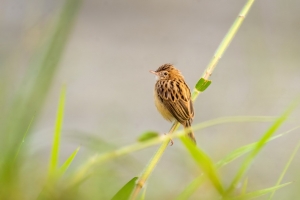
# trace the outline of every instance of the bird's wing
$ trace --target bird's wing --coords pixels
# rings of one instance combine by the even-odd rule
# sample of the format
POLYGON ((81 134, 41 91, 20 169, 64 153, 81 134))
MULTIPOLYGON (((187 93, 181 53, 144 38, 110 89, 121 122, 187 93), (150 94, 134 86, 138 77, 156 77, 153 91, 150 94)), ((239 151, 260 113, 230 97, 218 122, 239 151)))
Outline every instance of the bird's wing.
POLYGON ((168 80, 160 83, 157 88, 157 93, 160 98, 160 99, 169 112, 171 113, 178 122, 184 125, 190 126, 194 115, 193 105, 191 99, 191 94, 189 89, 185 82, 183 80, 181 81, 168 80))

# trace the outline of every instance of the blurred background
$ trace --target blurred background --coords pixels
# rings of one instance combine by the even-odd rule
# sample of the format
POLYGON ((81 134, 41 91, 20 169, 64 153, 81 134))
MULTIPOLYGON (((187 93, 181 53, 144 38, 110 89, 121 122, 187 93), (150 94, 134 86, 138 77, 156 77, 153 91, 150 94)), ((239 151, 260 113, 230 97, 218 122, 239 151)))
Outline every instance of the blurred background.
MULTIPOLYGON (((172 125, 160 116, 153 103, 153 90, 156 78, 148 72, 166 63, 172 63, 181 71, 191 89, 199 79, 222 39, 235 19, 246 1, 235 0, 219 1, 136 1, 70 0, 66 1, 54 0, 0 0, 0 113, 2 186, 9 185, 6 181, 11 180, 15 192, 13 199, 35 199, 41 189, 47 171, 57 109, 61 86, 66 83, 67 90, 60 156, 61 164, 79 145, 81 148, 69 171, 75 170, 93 155, 134 143, 143 132, 151 130, 164 134, 172 125), (32 122, 18 157, 17 173, 11 170, 15 163, 10 161, 31 121, 32 122)), ((208 120, 228 116, 279 116, 300 93, 300 42, 299 38, 300 26, 300 2, 296 0, 277 1, 266 0, 256 2, 211 77, 212 84, 195 102, 195 124, 208 120)), ((154 146, 117 159, 96 168, 96 173, 78 187, 78 199, 110 199, 129 179, 139 175, 159 146, 154 146)), ((148 182, 146 199, 173 199, 201 172, 178 139, 175 144, 168 148, 148 182)), ((261 122, 259 123, 235 123, 216 126, 195 132, 198 143, 214 161, 218 161, 231 151, 241 146, 257 141, 272 123, 261 122)), ((259 155, 248 172, 248 190, 252 191, 274 186, 290 155, 300 139, 299 130, 293 132, 270 143, 259 155)), ((297 155, 282 182, 293 181, 293 184, 277 191, 273 199, 296 199, 299 195, 299 155, 297 155)), ((225 186, 229 184, 243 159, 239 159, 219 171, 225 186)), ((215 191, 209 185, 199 189, 191 199, 213 199, 215 191)), ((297 122, 286 122, 278 131, 278 134, 295 127, 297 122)), ((292 118, 299 121, 299 107, 293 114, 292 118)))

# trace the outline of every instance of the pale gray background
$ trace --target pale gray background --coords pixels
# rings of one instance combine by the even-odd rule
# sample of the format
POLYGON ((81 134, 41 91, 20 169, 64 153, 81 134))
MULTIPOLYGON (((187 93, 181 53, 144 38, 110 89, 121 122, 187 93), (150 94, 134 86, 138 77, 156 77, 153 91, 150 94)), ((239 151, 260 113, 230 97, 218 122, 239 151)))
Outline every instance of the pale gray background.
MULTIPOLYGON (((133 143, 140 134, 149 129, 165 133, 171 125, 158 114, 153 103, 153 90, 155 79, 148 71, 155 69, 165 63, 172 63, 181 70, 190 88, 197 82, 221 41, 246 1, 237 0, 201 1, 137 1, 110 1, 84 0, 81 6, 56 76, 42 113, 31 137, 30 144, 32 156, 39 158, 42 162, 47 163, 61 84, 67 83, 67 95, 63 137, 62 142, 62 162, 77 146, 82 145, 82 149, 75 161, 75 165, 79 165, 99 151, 79 139, 74 139, 74 135, 84 135, 88 138, 93 135, 119 147, 133 143)), ((296 0, 263 0, 255 2, 253 7, 235 38, 213 73, 211 79, 213 83, 195 102, 195 124, 207 120, 227 116, 248 115, 279 116, 300 93, 300 58, 299 54, 300 46, 299 38, 300 26, 300 2, 296 0)), ((3 62, 10 62, 12 67, 21 77, 42 37, 56 18, 62 5, 61 1, 14 0, 2 1, 0 8, 1 37, 0 58, 3 62)), ((179 141, 175 140, 174 147, 169 147, 149 181, 147 195, 148 199, 172 199, 200 172, 179 141)), ((255 141, 265 132, 271 123, 240 123, 212 127, 196 133, 198 143, 216 162, 233 149, 255 141)), ((275 184, 289 156, 299 140, 298 130, 269 144, 257 158, 247 176, 249 180, 249 191, 271 187, 275 184)), ((111 197, 117 189, 133 177, 138 175, 158 147, 153 147, 133 154, 132 161, 124 160, 123 166, 113 165, 118 174, 111 178, 115 188, 107 190, 107 197, 111 197)), ((287 187, 277 192, 274 199, 294 199, 300 194, 297 190, 300 179, 298 154, 293 162, 283 182, 293 181, 293 185, 287 187)), ((225 184, 229 184, 239 165, 241 159, 221 169, 221 173, 225 184)), ((288 123, 277 132, 282 132, 294 127, 296 123, 288 123)), ((292 115, 299 121, 299 108, 292 115)), ((198 194, 209 193, 205 187, 198 194)))

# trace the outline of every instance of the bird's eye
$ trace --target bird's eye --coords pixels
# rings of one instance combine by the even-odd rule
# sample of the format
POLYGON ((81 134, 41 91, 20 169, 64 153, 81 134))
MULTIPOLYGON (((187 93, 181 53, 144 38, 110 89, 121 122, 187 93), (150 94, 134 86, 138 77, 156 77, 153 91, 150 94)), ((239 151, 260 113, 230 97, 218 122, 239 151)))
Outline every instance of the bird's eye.
POLYGON ((166 72, 164 72, 163 75, 166 76, 169 74, 166 72))

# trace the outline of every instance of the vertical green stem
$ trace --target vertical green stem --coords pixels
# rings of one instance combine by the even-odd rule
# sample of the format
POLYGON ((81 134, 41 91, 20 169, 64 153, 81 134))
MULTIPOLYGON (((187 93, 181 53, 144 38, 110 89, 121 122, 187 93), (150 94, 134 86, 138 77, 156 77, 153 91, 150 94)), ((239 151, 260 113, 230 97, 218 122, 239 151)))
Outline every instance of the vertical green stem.
MULTIPOLYGON (((225 51, 228 47, 238 30, 245 18, 250 9, 253 4, 255 0, 248 0, 236 19, 223 39, 215 53, 204 72, 202 76, 203 79, 208 80, 219 61, 222 57, 225 51)), ((194 87, 193 96, 195 100, 200 92, 200 91, 195 88, 194 87)))
MULTIPOLYGON (((279 178, 276 184, 276 186, 279 186, 285 174, 294 158, 300 147, 300 143, 299 141, 296 147, 293 152, 284 168, 284 171, 283 169, 282 173, 279 178)), ((270 200, 272 199, 276 191, 277 190, 273 190, 273 191, 270 196, 269 199, 270 200)))
MULTIPOLYGON (((170 141, 171 140, 166 140, 168 141, 164 141, 158 150, 150 161, 149 165, 146 167, 142 174, 139 178, 136 184, 136 186, 134 190, 132 195, 132 199, 136 199, 137 196, 139 192, 142 188, 151 174, 158 162, 162 156, 170 141)), ((179 122, 175 122, 172 126, 168 134, 172 134, 179 126, 179 122)))
MULTIPOLYGON (((217 50, 208 65, 202 76, 203 79, 208 80, 219 61, 222 56, 227 48, 234 37, 239 28, 251 7, 254 2, 254 0, 248 0, 247 2, 239 14, 237 18, 223 39, 217 50)), ((154 156, 150 161, 150 163, 146 168, 140 177, 133 192, 132 199, 136 199, 137 196, 140 190, 143 186, 147 180, 149 176, 154 169, 163 154, 163 153, 168 145, 169 141, 167 141, 162 144, 154 156)), ((202 91, 199 91, 195 86, 192 96, 192 100, 195 101, 197 97, 200 93, 202 91)), ((169 133, 172 133, 177 128, 179 124, 178 123, 174 123, 169 133)))

